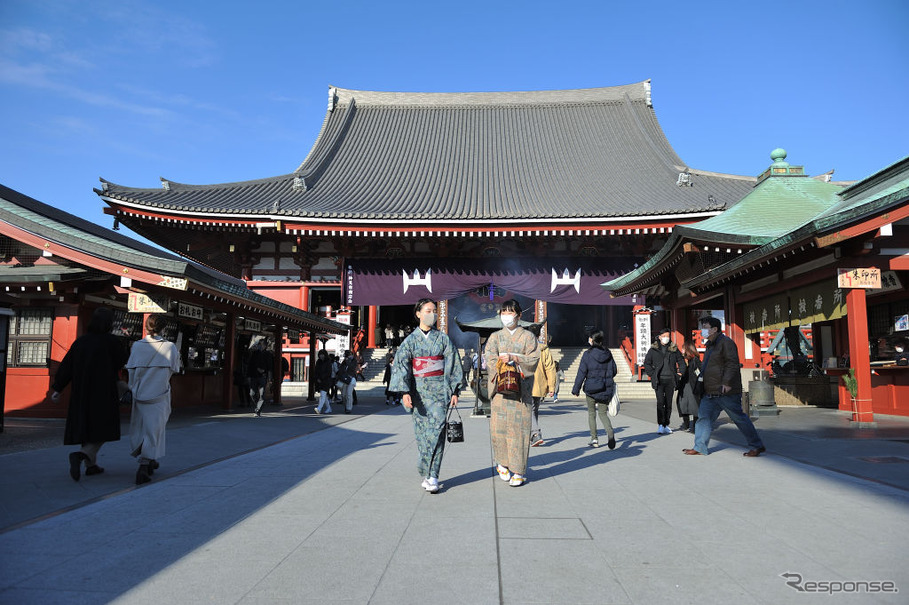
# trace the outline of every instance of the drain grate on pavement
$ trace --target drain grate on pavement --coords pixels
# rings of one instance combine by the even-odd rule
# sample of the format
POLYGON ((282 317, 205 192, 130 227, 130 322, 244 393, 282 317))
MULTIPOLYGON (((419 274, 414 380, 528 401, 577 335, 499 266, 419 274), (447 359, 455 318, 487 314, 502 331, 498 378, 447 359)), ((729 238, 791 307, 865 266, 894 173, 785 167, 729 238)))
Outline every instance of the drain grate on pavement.
POLYGON ((897 456, 873 456, 869 457, 859 457, 858 459, 862 461, 873 463, 885 464, 900 463, 909 463, 909 459, 897 456))

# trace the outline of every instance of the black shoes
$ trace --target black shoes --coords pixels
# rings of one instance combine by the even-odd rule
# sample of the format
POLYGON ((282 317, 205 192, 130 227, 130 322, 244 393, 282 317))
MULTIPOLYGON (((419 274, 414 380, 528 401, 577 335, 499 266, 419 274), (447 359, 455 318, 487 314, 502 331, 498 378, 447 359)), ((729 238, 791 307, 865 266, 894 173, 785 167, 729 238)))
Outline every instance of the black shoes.
POLYGON ((608 440, 607 444, 609 449, 611 450, 615 448, 616 444, 616 442, 614 438, 612 438, 608 440))
POLYGON ((88 466, 85 470, 85 475, 90 476, 100 474, 104 472, 104 469, 96 464, 97 465, 88 466))
POLYGON ((79 481, 81 476, 81 465, 83 460, 88 460, 88 456, 80 451, 76 452, 69 453, 70 475, 74 481, 79 481))
POLYGON ((151 481, 151 473, 153 472, 148 464, 143 464, 138 467, 136 478, 136 485, 141 485, 147 483, 151 481))

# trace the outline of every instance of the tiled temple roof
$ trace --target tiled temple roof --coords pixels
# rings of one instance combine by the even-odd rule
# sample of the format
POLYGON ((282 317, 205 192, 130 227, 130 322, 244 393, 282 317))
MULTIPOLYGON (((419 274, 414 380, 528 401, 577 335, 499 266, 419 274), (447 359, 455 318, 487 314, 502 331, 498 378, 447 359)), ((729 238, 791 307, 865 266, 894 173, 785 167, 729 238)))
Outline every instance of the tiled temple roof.
MULTIPOLYGON (((187 280, 190 289, 196 288, 212 292, 239 307, 245 307, 282 319, 290 325, 316 331, 339 334, 348 331, 349 327, 334 321, 287 305, 249 290, 243 280, 230 276, 104 228, 79 217, 34 199, 0 184, 0 221, 47 242, 46 249, 67 259, 70 252, 117 264, 132 269, 152 273, 163 278, 173 277, 187 280)), ((29 271, 29 275, 47 278, 52 270, 60 275, 74 272, 72 268, 45 265, 29 271)), ((4 277, 16 276, 7 268, 4 277)))
POLYGON ((675 153, 658 123, 650 100, 650 80, 636 84, 580 90, 474 93, 409 93, 361 91, 330 88, 329 105, 321 132, 305 161, 292 173, 252 181, 192 186, 163 180, 163 188, 137 189, 106 182, 98 193, 112 205, 130 206, 167 214, 202 215, 262 220, 363 221, 378 223, 469 221, 575 220, 701 216, 730 207, 750 191, 756 179, 690 169, 675 153))

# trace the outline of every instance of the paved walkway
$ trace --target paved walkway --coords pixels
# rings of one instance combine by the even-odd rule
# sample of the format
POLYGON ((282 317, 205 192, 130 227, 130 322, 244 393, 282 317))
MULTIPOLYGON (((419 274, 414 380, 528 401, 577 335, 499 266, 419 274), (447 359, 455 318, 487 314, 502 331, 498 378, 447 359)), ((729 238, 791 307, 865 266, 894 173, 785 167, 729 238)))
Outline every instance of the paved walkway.
POLYGON ((693 437, 684 433, 656 435, 653 402, 628 402, 616 422, 618 448, 587 448, 586 409, 577 398, 546 405, 541 421, 547 443, 531 452, 530 483, 514 489, 493 476, 487 420, 466 417, 474 401, 462 399, 466 443, 450 445, 444 460, 441 493, 432 496, 421 490, 410 418, 399 408, 385 408, 378 388, 363 393, 357 415, 315 416, 311 404, 273 408, 260 420, 241 414, 175 418, 168 432, 168 454, 150 485, 132 487, 135 468, 124 441, 104 446, 100 462, 107 472, 74 483, 67 474, 67 447, 60 446, 0 455, 0 603, 429 603, 817 603, 905 603, 909 584, 905 538, 909 533, 909 421, 882 417, 876 429, 857 433, 839 411, 788 409, 778 418, 758 420, 769 454, 753 460, 744 457, 736 428, 722 423, 707 458, 681 455, 693 437), (900 593, 868 593, 869 582, 893 582, 900 593), (809 592, 813 589, 863 592, 820 597, 809 592))

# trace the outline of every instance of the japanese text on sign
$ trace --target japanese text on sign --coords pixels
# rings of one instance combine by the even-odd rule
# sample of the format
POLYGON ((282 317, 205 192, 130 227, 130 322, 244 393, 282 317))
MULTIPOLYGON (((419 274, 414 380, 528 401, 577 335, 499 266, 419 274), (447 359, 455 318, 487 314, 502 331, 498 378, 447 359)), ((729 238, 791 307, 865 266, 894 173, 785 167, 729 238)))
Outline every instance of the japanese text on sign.
POLYGON ((178 302, 178 316, 202 321, 203 317, 203 307, 192 305, 182 302, 178 302))
POLYGON ((153 296, 142 293, 130 292, 128 295, 128 311, 131 313, 166 313, 169 306, 169 298, 161 296, 153 296))
POLYGON ((881 288, 881 273, 878 268, 868 267, 869 268, 838 269, 838 284, 840 288, 862 288, 877 289, 881 288))
POLYGON ((638 365, 643 365, 648 350, 651 344, 651 322, 649 313, 640 313, 635 316, 636 356, 636 361, 638 365))

